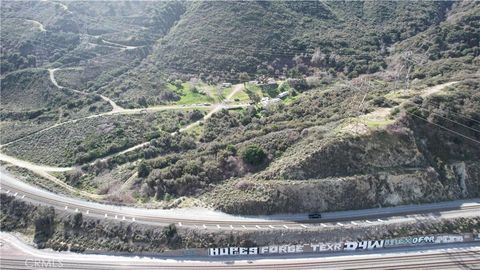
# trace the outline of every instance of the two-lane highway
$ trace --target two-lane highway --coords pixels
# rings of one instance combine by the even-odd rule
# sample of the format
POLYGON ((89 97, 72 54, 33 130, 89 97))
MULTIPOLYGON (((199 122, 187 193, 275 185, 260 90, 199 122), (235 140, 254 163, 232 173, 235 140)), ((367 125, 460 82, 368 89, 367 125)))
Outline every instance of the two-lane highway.
POLYGON ((139 208, 90 202, 53 193, 30 185, 19 180, 5 172, 0 171, 0 192, 9 194, 23 200, 37 204, 52 206, 58 211, 78 212, 91 217, 125 221, 156 225, 176 224, 177 226, 201 229, 218 230, 280 230, 292 229, 313 230, 321 228, 333 228, 363 226, 372 226, 382 224, 413 222, 420 220, 443 218, 475 217, 480 215, 480 199, 439 203, 359 210, 324 213, 322 219, 314 220, 307 219, 305 215, 281 215, 248 217, 244 216, 236 216, 201 208, 185 209, 172 209, 168 210, 139 208))

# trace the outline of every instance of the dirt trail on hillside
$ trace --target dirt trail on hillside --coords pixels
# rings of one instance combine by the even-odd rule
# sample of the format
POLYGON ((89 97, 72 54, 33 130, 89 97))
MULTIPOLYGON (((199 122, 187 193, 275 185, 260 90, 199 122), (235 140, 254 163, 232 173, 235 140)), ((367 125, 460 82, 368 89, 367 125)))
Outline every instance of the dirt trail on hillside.
POLYGON ((63 172, 68 171, 74 169, 71 167, 55 167, 43 165, 34 164, 30 162, 18 159, 7 155, 2 153, 0 153, 0 160, 6 162, 13 164, 19 167, 25 168, 34 171, 38 171, 59 172, 63 172))
POLYGON ((103 100, 108 102, 112 107, 112 111, 110 112, 120 112, 125 110, 124 108, 116 104, 114 101, 107 97, 102 95, 99 95, 103 100))
MULTIPOLYGON (((351 121, 341 129, 341 132, 346 132, 351 133, 357 135, 362 135, 366 134, 370 131, 365 122, 376 122, 380 123, 382 121, 386 123, 388 121, 392 111, 397 108, 399 108, 407 101, 404 101, 399 104, 393 107, 389 108, 379 108, 369 113, 361 115, 347 121, 351 121)), ((441 91, 445 88, 454 84, 458 83, 458 81, 455 81, 446 83, 427 88, 420 92, 419 96, 425 98, 441 91)))
POLYGON ((46 32, 46 30, 44 26, 41 22, 35 20, 27 19, 25 20, 32 23, 42 32, 46 32))
POLYGON ((106 44, 112 45, 114 47, 119 47, 126 50, 132 50, 140 47, 136 46, 130 46, 117 43, 105 40, 106 39, 101 39, 102 42, 106 44))
MULTIPOLYGON (((147 108, 128 109, 114 110, 108 112, 92 115, 55 124, 51 126, 29 134, 25 136, 1 145, 0 148, 2 148, 30 137, 39 133, 45 132, 51 129, 78 122, 83 120, 105 116, 114 115, 125 115, 142 114, 151 112, 155 112, 167 110, 194 109, 211 109, 203 118, 186 126, 171 134, 173 136, 177 134, 177 132, 183 132, 201 124, 199 123, 209 118, 215 113, 223 109, 230 109, 241 108, 251 106, 248 104, 238 104, 226 105, 222 103, 221 104, 211 105, 169 105, 155 106, 147 108)), ((127 153, 141 148, 150 144, 150 142, 144 142, 121 151, 107 156, 100 159, 102 161, 114 156, 127 153)), ((243 89, 242 85, 237 85, 229 96, 228 96, 226 100, 230 99, 237 93, 243 89)), ((51 80, 59 89, 64 87, 59 85, 51 74, 51 80)), ((56 70, 53 70, 52 74, 56 70)))
MULTIPOLYGON (((240 91, 244 89, 242 83, 234 86, 233 90, 222 103, 213 106, 212 110, 207 113, 203 118, 192 123, 180 129, 176 132, 172 132, 171 135, 174 136, 178 134, 179 132, 183 132, 188 130, 198 125, 202 122, 208 119, 215 113, 222 109, 237 108, 246 107, 250 104, 226 105, 224 103, 228 103, 233 96, 240 91)), ((146 142, 136 145, 117 153, 114 153, 99 160, 104 161, 114 156, 127 153, 141 148, 149 145, 151 142, 146 142)), ((189 108, 186 106, 180 106, 180 108, 189 108)), ((196 106, 190 106, 191 108, 196 106)), ((201 106, 204 108, 207 106, 201 106)), ((145 109, 139 109, 142 110, 147 110, 145 109)), ((212 107, 211 105, 207 107, 212 107)), ((92 165, 95 161, 91 163, 92 165)), ((178 105, 177 106, 178 109, 178 105)))
POLYGON ((98 200, 103 198, 105 196, 90 193, 77 189, 67 184, 66 183, 50 174, 52 172, 64 172, 69 171, 75 169, 72 167, 55 167, 43 165, 34 164, 30 162, 22 160, 0 153, 0 160, 11 164, 18 167, 26 169, 37 175, 46 179, 70 192, 84 196, 89 198, 98 200))
POLYGON ((421 95, 419 95, 423 98, 425 98, 438 92, 439 92, 445 88, 454 84, 458 83, 460 81, 452 81, 454 82, 450 82, 438 85, 425 89, 421 95))
POLYGON ((47 0, 41 0, 41 2, 45 2, 54 4, 59 6, 65 11, 70 14, 72 14, 72 12, 67 8, 69 7, 64 4, 60 2, 47 0))
MULTIPOLYGON (((74 92, 84 95, 96 95, 100 96, 103 100, 107 101, 112 107, 112 112, 119 112, 125 110, 125 109, 118 105, 112 100, 109 98, 99 94, 93 94, 78 90, 69 88, 67 88, 74 92)), ((59 68, 54 68, 56 69, 48 69, 49 73, 49 76, 51 81, 57 88, 62 89, 66 87, 59 85, 54 76, 55 71, 60 70, 59 68)))
POLYGON ((143 47, 145 46, 134 46, 126 45, 110 41, 106 40, 101 37, 101 35, 93 35, 86 33, 82 33, 81 36, 85 36, 93 38, 98 40, 98 39, 102 42, 101 44, 89 42, 91 44, 97 46, 104 46, 119 49, 121 49, 121 51, 127 50, 131 50, 143 47))
MULTIPOLYGON (((231 107, 227 105, 224 105, 224 103, 228 103, 232 99, 234 95, 243 90, 244 86, 241 84, 236 84, 238 85, 234 85, 232 92, 230 93, 222 103, 218 104, 208 113, 201 119, 184 127, 179 130, 179 132, 183 132, 192 128, 199 125, 201 121, 202 122, 208 119, 214 114, 222 109, 227 109, 231 107)), ((248 104, 242 104, 236 106, 243 107, 247 107, 250 105, 248 104)), ((232 105, 235 106, 237 105, 232 105)))
POLYGON ((240 84, 236 84, 238 85, 234 85, 233 90, 226 98, 226 101, 228 101, 232 99, 234 95, 243 90, 244 89, 244 85, 240 84))
MULTIPOLYGON (((76 192, 88 197, 97 199, 102 197, 99 195, 93 194, 78 190, 68 185, 62 181, 49 174, 48 172, 63 172, 75 169, 72 167, 54 167, 34 164, 27 161, 25 161, 0 153, 0 160, 29 170, 73 192, 76 192)), ((226 98, 223 103, 215 105, 212 110, 201 119, 179 130, 179 132, 185 131, 199 124, 209 118, 215 113, 224 108, 228 108, 230 106, 224 104, 227 102, 237 93, 243 89, 243 85, 235 85, 233 90, 226 98)), ((376 120, 387 119, 391 110, 401 105, 402 103, 393 108, 380 108, 374 111, 364 115, 362 117, 367 119, 371 118, 376 120)), ((420 95, 424 98, 439 92, 445 88, 459 82, 455 81, 456 82, 450 82, 428 88, 422 91, 420 95)), ((98 160, 105 160, 113 156, 130 152, 137 149, 141 148, 150 144, 150 142, 144 142, 117 153, 112 154, 98 160)), ((116 113, 112 112, 91 116, 86 118, 97 117, 101 115, 131 113, 130 110, 125 110, 116 113)), ((53 75, 55 68, 50 73, 50 79, 59 89, 64 88, 58 84, 53 75)), ((136 112, 148 111, 148 109, 132 109, 136 112)), ((171 107, 180 108, 184 108, 187 106, 180 106, 164 106, 164 108, 171 107)), ((75 120, 71 120, 70 122, 82 120, 80 118, 75 120)), ((53 126, 43 130, 47 130, 56 127, 55 126, 53 126)), ((170 134, 173 136, 177 134, 177 132, 170 134)), ((243 104, 241 106, 247 106, 249 105, 243 104)), ((239 106, 241 105, 230 105, 231 106, 239 106)), ((55 125, 59 126, 60 124, 55 125)))
MULTIPOLYGON (((170 110, 193 109, 203 109, 215 107, 216 106, 193 105, 189 106, 181 105, 164 105, 160 106, 155 106, 147 108, 128 109, 118 110, 113 110, 108 112, 96 114, 85 117, 70 120, 58 123, 40 130, 36 131, 17 139, 11 141, 4 144, 0 145, 0 148, 5 147, 12 144, 30 137, 39 133, 45 132, 51 129, 74 123, 85 120, 100 117, 118 115, 129 115, 142 114, 170 110)), ((238 104, 234 105, 226 105, 221 108, 229 109, 240 108, 249 106, 249 104, 238 104)), ((190 125, 180 130, 181 131, 191 128, 190 123, 190 125)), ((208 117, 210 117, 212 113, 210 111, 208 117)))
MULTIPOLYGON (((364 117, 370 120, 385 120, 395 108, 397 108, 404 104, 406 100, 398 105, 390 108, 379 108, 374 111, 369 113, 362 116, 360 117, 364 117)), ((442 84, 427 88, 422 91, 421 90, 420 97, 425 98, 441 91, 445 88, 454 84, 458 83, 458 81, 452 81, 454 82, 450 82, 442 84)))

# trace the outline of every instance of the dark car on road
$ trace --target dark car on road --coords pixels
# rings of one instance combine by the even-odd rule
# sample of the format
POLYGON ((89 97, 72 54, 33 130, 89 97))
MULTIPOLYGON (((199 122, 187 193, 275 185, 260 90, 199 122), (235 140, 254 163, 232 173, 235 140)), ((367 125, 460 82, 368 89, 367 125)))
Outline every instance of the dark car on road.
POLYGON ((308 216, 309 219, 320 219, 322 217, 320 213, 316 212, 312 213, 309 213, 308 216))

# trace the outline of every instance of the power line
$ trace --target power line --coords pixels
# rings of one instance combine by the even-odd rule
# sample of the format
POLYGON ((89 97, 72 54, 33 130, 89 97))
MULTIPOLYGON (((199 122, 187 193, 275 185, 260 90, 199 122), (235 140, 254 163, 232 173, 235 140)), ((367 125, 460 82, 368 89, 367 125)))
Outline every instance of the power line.
MULTIPOLYGON (((473 128, 458 122, 454 120, 452 120, 437 113, 433 112, 428 111, 430 112, 429 113, 436 115, 451 122, 455 123, 464 127, 473 131, 480 133, 480 130, 473 128)), ((425 110, 427 109, 422 109, 425 110)))
POLYGON ((443 126, 439 124, 435 123, 432 122, 427 119, 424 118, 413 113, 406 111, 406 113, 416 117, 431 124, 441 128, 445 130, 450 132, 467 139, 480 144, 480 141, 477 140, 469 137, 460 133, 443 126))
MULTIPOLYGON (((447 109, 447 110, 449 114, 453 114, 461 117, 466 119, 480 124, 480 121, 478 120, 474 120, 476 119, 471 118, 459 113, 453 112, 449 109, 447 109)), ((436 102, 434 102, 430 100, 427 102, 435 105, 440 106, 441 106, 441 104, 436 102)), ((437 108, 436 109, 444 110, 446 109, 437 108)))

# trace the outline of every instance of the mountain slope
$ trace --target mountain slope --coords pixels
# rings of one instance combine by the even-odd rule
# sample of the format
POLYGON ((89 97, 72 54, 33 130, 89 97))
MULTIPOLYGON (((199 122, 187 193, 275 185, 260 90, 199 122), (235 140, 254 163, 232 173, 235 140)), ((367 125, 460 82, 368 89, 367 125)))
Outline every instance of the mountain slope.
POLYGON ((374 72, 385 66, 383 58, 387 53, 387 47, 394 43, 405 39, 442 21, 451 2, 394 2, 390 1, 358 2, 332 2, 328 1, 312 2, 197 2, 189 3, 185 13, 175 27, 161 40, 156 49, 154 60, 160 65, 182 73, 193 73, 221 74, 231 79, 237 79, 236 74, 242 71, 250 73, 285 73, 285 64, 292 74, 304 73, 308 68, 317 66, 324 70, 332 69, 350 76, 374 72))

